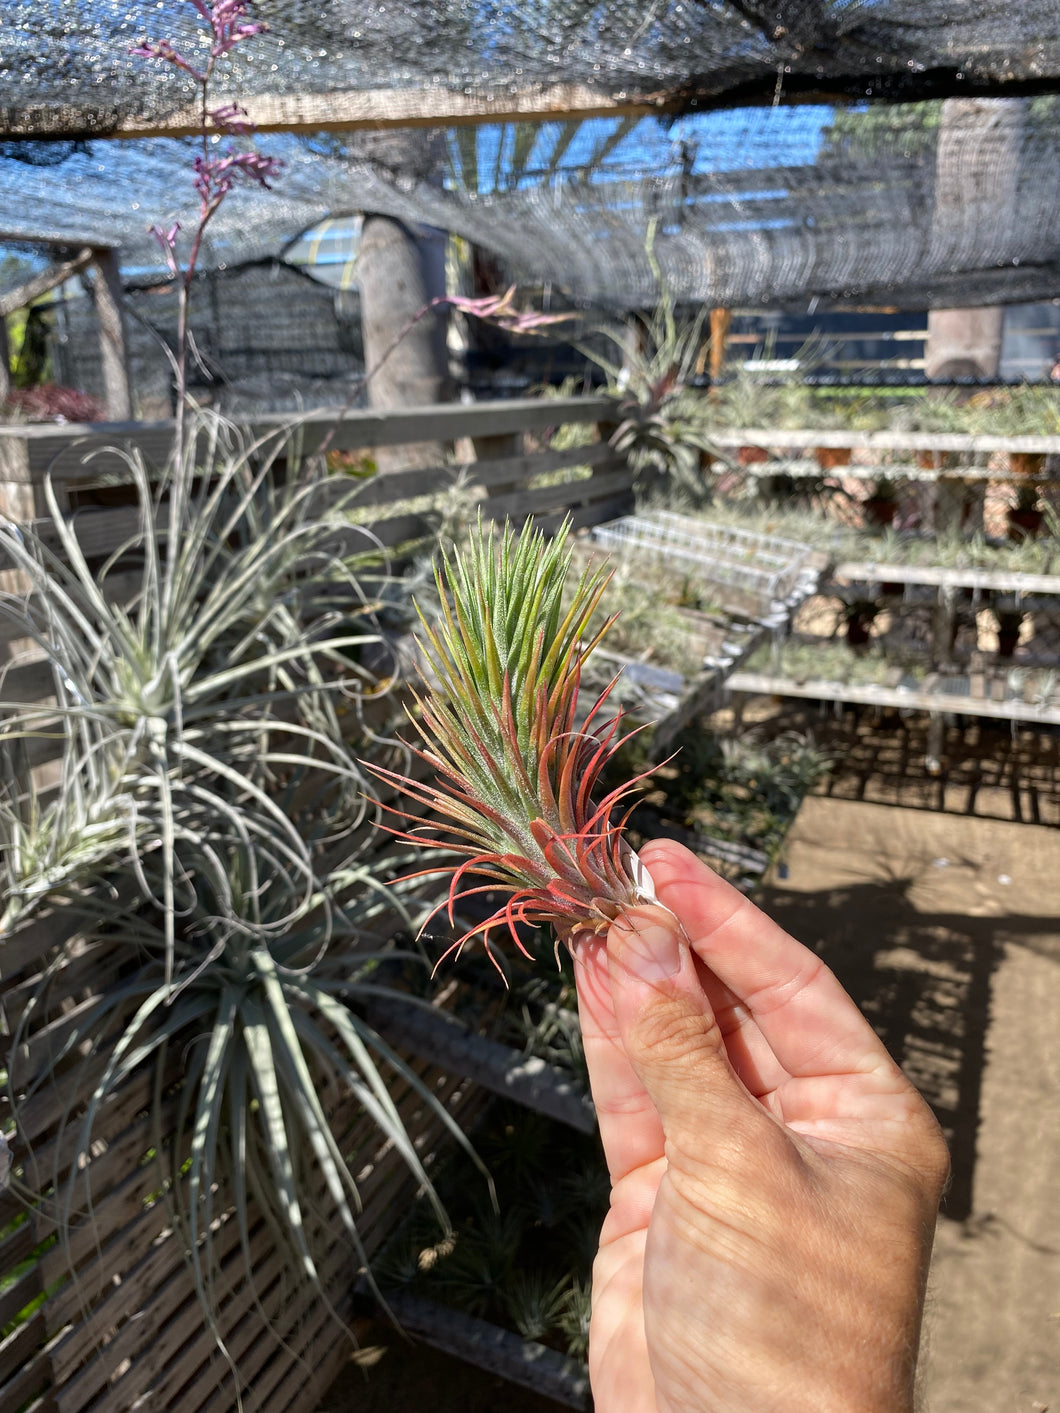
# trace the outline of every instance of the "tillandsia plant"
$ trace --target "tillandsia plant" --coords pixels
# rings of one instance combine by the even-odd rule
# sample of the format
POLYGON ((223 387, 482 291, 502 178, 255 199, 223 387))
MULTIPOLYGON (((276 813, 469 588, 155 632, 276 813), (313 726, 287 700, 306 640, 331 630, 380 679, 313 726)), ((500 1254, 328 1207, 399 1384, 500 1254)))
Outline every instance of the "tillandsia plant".
POLYGON ((656 221, 650 222, 644 249, 659 290, 658 304, 649 316, 618 326, 606 326, 597 333, 613 347, 613 354, 603 353, 595 339, 579 346, 584 355, 601 369, 607 378, 606 390, 619 401, 620 420, 611 437, 611 444, 628 459, 643 485, 662 476, 698 503, 708 496, 708 487, 700 471, 702 457, 719 454, 708 434, 710 411, 704 394, 697 393, 691 385, 704 350, 704 324, 709 311, 704 306, 691 320, 680 319, 654 249, 656 221))
POLYGON ((528 522, 518 536, 510 524, 499 531, 480 520, 464 551, 443 557, 437 572, 441 614, 433 625, 421 614, 424 689, 410 718, 423 743, 415 754, 437 774, 425 783, 373 766, 374 773, 438 816, 438 825, 391 806, 412 827, 394 831, 405 841, 436 848, 441 841, 464 859, 453 870, 447 896, 431 916, 445 909, 453 926, 459 901, 497 889, 509 895, 496 911, 464 932, 450 951, 481 935, 489 951, 494 932, 504 930, 525 954, 518 926, 551 924, 559 941, 570 944, 580 933, 604 931, 626 906, 653 899, 650 881, 612 816, 639 783, 631 780, 595 802, 593 792, 605 767, 624 742, 620 717, 604 718, 610 686, 597 698, 583 720, 579 720, 579 685, 583 666, 614 620, 587 637, 609 577, 604 568, 588 565, 567 602, 563 593, 572 557, 565 524, 552 542, 528 522))
MULTIPOLYGON (((23 592, 0 594, 0 628, 33 646, 33 672, 49 674, 48 701, 25 704, 16 660, 0 669, 0 962, 4 1087, 18 1127, 14 1141, 17 1189, 66 1249, 74 1296, 87 1308, 105 1297, 87 1260, 115 1156, 98 1165, 120 1112, 152 1115, 123 1139, 127 1178, 159 1226, 177 1230, 209 1328, 224 1349, 232 1283, 256 1301, 263 1242, 294 1300, 304 1289, 322 1303, 363 1259, 360 1196, 353 1175, 388 1153, 408 1166, 414 1186, 430 1191, 430 1177, 405 1125, 410 1105, 392 1096, 406 1090, 423 1113, 466 1143, 440 1096, 376 1034, 363 1009, 385 985, 397 928, 411 935, 423 910, 368 826, 375 806, 372 784, 356 760, 373 748, 372 716, 389 687, 389 645, 378 624, 381 557, 348 519, 356 486, 336 488, 317 461, 300 467, 286 438, 248 439, 214 418, 190 421, 183 457, 153 483, 139 459, 128 460, 139 504, 123 541, 103 563, 90 559, 45 482, 55 536, 0 521, 0 549, 23 579, 23 592), (30 766, 61 751, 58 779, 37 793, 30 766)), ((264 1325, 282 1338, 276 1306, 264 1325)))

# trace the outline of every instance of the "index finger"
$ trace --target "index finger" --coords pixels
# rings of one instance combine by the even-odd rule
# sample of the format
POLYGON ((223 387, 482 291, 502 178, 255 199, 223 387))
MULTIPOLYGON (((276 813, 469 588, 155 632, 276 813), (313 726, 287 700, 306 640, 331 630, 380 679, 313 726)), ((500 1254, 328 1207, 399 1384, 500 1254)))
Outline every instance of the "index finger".
POLYGON ((697 856, 676 842, 661 840, 644 845, 639 854, 654 883, 659 901, 678 915, 696 955, 750 1013, 783 1069, 795 1077, 871 1072, 881 1068, 898 1070, 873 1030, 833 974, 818 957, 773 922, 744 895, 714 873, 697 856))

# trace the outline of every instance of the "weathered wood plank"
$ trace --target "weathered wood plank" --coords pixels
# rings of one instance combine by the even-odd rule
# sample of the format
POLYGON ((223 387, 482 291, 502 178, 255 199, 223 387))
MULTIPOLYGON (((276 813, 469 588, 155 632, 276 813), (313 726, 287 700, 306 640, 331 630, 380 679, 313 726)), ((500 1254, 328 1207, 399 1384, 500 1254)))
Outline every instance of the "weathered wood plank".
POLYGON ((559 1404, 579 1410, 587 1407, 589 1392, 587 1370, 579 1361, 537 1343, 524 1340, 514 1333, 418 1296, 402 1293, 394 1301, 395 1315, 413 1333, 428 1343, 503 1378, 514 1381, 559 1404))
POLYGON ((48 981, 47 1002, 40 992, 45 980, 42 974, 36 973, 8 986, 0 1002, 0 1009, 11 1032, 27 1017, 27 1008, 35 1006, 36 1016, 30 1011, 27 1034, 45 1023, 45 1018, 56 1010, 58 996, 65 1001, 88 991, 97 997, 113 982, 121 965, 121 959, 111 941, 88 940, 83 942, 79 939, 76 953, 69 951, 57 958, 48 981))
POLYGON ((836 579, 850 581, 892 582, 939 587, 977 588, 981 590, 1017 593, 1021 595, 1040 594, 1060 596, 1060 575, 1049 575, 976 568, 950 568, 880 563, 869 561, 843 561, 836 565, 831 576, 836 579))
POLYGON ((53 948, 61 946, 76 934, 84 919, 70 903, 57 902, 47 914, 32 921, 0 938, 0 976, 5 986, 28 966, 33 964, 53 948))
MULTIPOLYGON (((557 120, 646 115, 683 110, 683 100, 656 92, 616 96, 585 84, 567 83, 513 87, 506 82, 499 92, 437 86, 246 95, 244 99, 256 128, 261 131, 313 134, 323 131, 377 130, 423 126, 432 127, 505 122, 557 120)), ((12 138, 86 138, 83 119, 72 109, 24 104, 17 109, 0 135, 12 138)), ((193 105, 167 115, 115 114, 115 125, 105 129, 107 138, 187 137, 201 133, 201 117, 193 105)), ((15 210, 5 214, 3 237, 9 240, 40 239, 36 226, 27 232, 19 226, 15 210)))
POLYGON ((30 1320, 16 1329, 0 1343, 0 1385, 11 1377, 13 1373, 22 1368, 32 1359, 46 1333, 43 1315, 39 1310, 30 1320))
MULTIPOLYGON (((395 1166, 393 1153, 388 1153, 383 1162, 375 1166, 374 1197, 366 1201, 361 1220, 369 1256, 389 1233, 389 1225, 378 1222, 379 1208, 395 1210, 403 1206, 403 1194, 411 1192, 412 1181, 403 1166, 395 1166)), ((243 1374, 250 1381, 256 1381, 256 1372, 269 1353, 261 1336, 260 1321, 253 1312, 225 1338, 243 1374)), ((178 1400, 182 1413, 198 1409, 200 1400, 210 1395, 217 1383, 218 1360, 214 1358, 215 1375, 205 1369, 192 1387, 181 1390, 178 1400)), ((420 1138, 431 1144, 436 1143, 445 1131, 431 1109, 428 1127, 420 1129, 420 1138)), ((350 1266, 349 1256, 340 1248, 335 1269, 343 1289, 352 1288, 356 1272, 351 1271, 347 1280, 341 1280, 341 1272, 350 1266)), ((438 1096, 451 1105, 454 1095, 468 1093, 450 1079, 438 1096)), ((156 1388, 157 1393, 172 1401, 176 1391, 169 1381, 156 1388)), ((414 1114, 407 1111, 407 1102, 412 1094, 408 1090, 403 1116, 413 1132, 414 1114)), ((425 1076, 433 1073, 420 1063, 412 1067, 425 1076)), ((362 1192, 368 1199, 368 1183, 362 1183, 362 1192)), ((344 1136, 341 1146, 346 1147, 352 1139, 344 1136)), ((460 1107, 461 1115, 467 1112, 467 1107, 460 1107)), ((329 1277, 322 1271, 326 1283, 329 1277)))
MULTIPOLYGON (((190 1275, 178 1249, 174 1247, 175 1258, 163 1297, 154 1297, 143 1310, 143 1317, 126 1328, 91 1363, 91 1372, 85 1370, 73 1383, 67 1378, 63 1395, 64 1403, 68 1389, 76 1389, 78 1401, 70 1406, 80 1408, 123 1358, 136 1356, 136 1373, 122 1378, 122 1396, 135 1385, 137 1392, 147 1388, 153 1370, 162 1368, 169 1351, 177 1350, 201 1328, 201 1317, 190 1275), (143 1338, 151 1338, 151 1348, 142 1355, 136 1351, 143 1338), (151 1318, 151 1310, 162 1298, 158 1319, 151 1318), (159 1340, 158 1329, 165 1326, 165 1337, 159 1340), (177 1316, 181 1300, 187 1307, 177 1316), (163 1318, 161 1308, 169 1309, 163 1318), (185 1293, 177 1300, 179 1289, 185 1293)), ((120 1237, 129 1246, 124 1258, 114 1243, 106 1248, 99 1260, 102 1276, 117 1268, 128 1270, 134 1256, 138 1258, 145 1250, 144 1233, 137 1236, 133 1228, 144 1225, 138 1220, 120 1237)), ((397 1085, 394 1098, 411 1132, 419 1132, 415 1107, 420 1101, 411 1089, 402 1096, 397 1085)), ((237 1251, 238 1237, 234 1222, 222 1233, 221 1250, 236 1252, 227 1269, 229 1274, 241 1271, 242 1253, 237 1251)), ((352 1099, 345 1100, 344 1108, 360 1131, 380 1143, 378 1132, 352 1099)), ((252 1240, 255 1252, 272 1253, 272 1237, 264 1223, 252 1240)), ((392 1169, 402 1170, 396 1156, 391 1150, 376 1181, 392 1185, 392 1169)), ((137 1300, 139 1281, 122 1286, 126 1305, 137 1300)), ((85 1346, 83 1337, 70 1342, 74 1349, 85 1346)), ((211 1338, 203 1332, 207 1352, 213 1349, 211 1338)), ((98 1311, 93 1311, 92 1326, 101 1318, 98 1311)), ((366 1183, 363 1190, 367 1193, 376 1184, 366 1183)), ((325 1197, 321 1178, 318 1197, 325 1197)), ((145 1236, 152 1240, 152 1229, 145 1236)))
POLYGON ((322 1325, 311 1346, 305 1350, 303 1357, 314 1372, 312 1384, 299 1377, 300 1371, 297 1365, 291 1366, 280 1382, 273 1387, 266 1398, 257 1400, 256 1406, 260 1413, 314 1413, 350 1358, 352 1351, 352 1342, 347 1331, 336 1329, 332 1323, 322 1325))
MULTIPOLYGON (((50 1171, 54 1172, 56 1163, 68 1162, 73 1148, 65 1147, 57 1155, 51 1145, 53 1141, 69 1145, 76 1142, 68 1131, 61 1140, 50 1138, 42 1147, 41 1142, 62 1122, 70 1105, 72 1095, 84 1097, 93 1092, 108 1064, 122 1024, 122 1015, 117 1015, 107 1029, 100 1034, 89 1056, 76 1053, 70 1056, 62 1072, 56 1076, 59 1082, 43 1086, 29 1097, 20 1099, 17 1115, 19 1141, 33 1146, 42 1164, 47 1161, 50 1171)), ((110 1123, 111 1103, 115 1105, 115 1113, 124 1113, 125 1102, 132 1103, 138 1093, 136 1079, 131 1078, 104 1108, 105 1121, 110 1123)), ((11 1076, 19 1094, 26 1092, 17 1071, 11 1076)), ((6 1195, 0 1198, 0 1213, 6 1212, 6 1203, 10 1200, 6 1195)), ((0 1104, 8 1102, 0 1097, 0 1104)))
MULTIPOLYGON (((515 399, 469 404, 437 404, 398 411, 380 409, 351 411, 338 408, 317 409, 297 419, 288 414, 265 414, 244 425, 247 439, 297 437, 303 456, 313 455, 327 439, 329 450, 347 451, 531 431, 572 424, 596 423, 613 414, 614 403, 604 397, 580 397, 568 399, 515 399)), ((71 424, 59 430, 53 425, 0 426, 0 466, 4 467, 3 481, 38 480, 50 473, 56 480, 97 480, 104 475, 130 476, 125 456, 138 451, 148 466, 162 467, 173 445, 173 422, 152 423, 71 424)))
POLYGON ((0 1294, 0 1328, 5 1327, 23 1310, 40 1295, 43 1289, 38 1265, 34 1265, 17 1279, 7 1290, 0 1294))
MULTIPOLYGON (((831 430, 757 428, 736 430, 720 429, 710 432, 710 439, 716 446, 731 448, 746 446, 781 449, 836 448, 913 451, 926 450, 978 453, 1007 452, 1013 451, 1046 454, 1060 453, 1060 436, 967 434, 961 433, 831 430)), ((843 475, 845 468, 838 468, 836 474, 843 475)))
POLYGON ((368 1008, 369 1019, 387 1038, 434 1061, 450 1073, 464 1076, 485 1087, 583 1132, 593 1132, 597 1124, 591 1098, 572 1077, 549 1066, 546 1062, 469 1031, 462 1023, 439 1008, 428 1009, 396 998, 392 1001, 379 999, 368 1008))
MULTIPOLYGON (((26 1359, 15 1371, 9 1381, 0 1385, 0 1413, 23 1413, 28 1400, 48 1387, 51 1377, 46 1353, 42 1351, 32 1354, 28 1352, 28 1346, 22 1346, 26 1359)), ((10 1338, 16 1338, 14 1333, 10 1338)))
POLYGON ((86 268, 95 258, 96 253, 91 247, 84 247, 75 257, 56 265, 51 265, 20 286, 4 293, 0 298, 0 320, 4 318, 31 304, 44 294, 64 283, 86 268))
POLYGON ((522 482, 549 472, 584 465, 593 467, 614 458, 614 452, 604 444, 597 442, 560 451, 546 451, 505 458, 455 463, 451 465, 379 473, 365 483, 354 504, 373 509, 403 500, 447 491, 463 476, 470 485, 484 487, 522 482))
POLYGON ((572 511, 558 511, 548 515, 538 515, 535 519, 536 524, 547 534, 555 533, 566 518, 572 531, 617 518, 631 512, 634 503, 632 490, 599 501, 595 501, 572 511))
POLYGON ((743 694, 803 698, 861 705, 888 706, 953 715, 972 716, 1055 726, 1060 725, 1060 708, 1010 700, 1001 702, 941 691, 894 688, 873 684, 863 685, 811 679, 802 681, 766 674, 741 671, 731 676, 726 684, 729 691, 743 694))
POLYGON ((530 491, 522 490, 513 493, 486 498, 482 510, 497 519, 507 517, 513 520, 520 520, 529 515, 537 516, 559 508, 584 505, 630 489, 633 483, 632 472, 621 470, 609 475, 595 475, 591 478, 559 483, 530 491))

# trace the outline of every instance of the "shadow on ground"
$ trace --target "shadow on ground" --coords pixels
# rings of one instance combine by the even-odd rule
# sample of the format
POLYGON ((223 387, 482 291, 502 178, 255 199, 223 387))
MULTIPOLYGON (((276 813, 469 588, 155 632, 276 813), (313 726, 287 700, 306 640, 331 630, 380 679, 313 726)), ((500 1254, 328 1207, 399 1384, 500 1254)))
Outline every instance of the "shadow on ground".
MULTIPOLYGON (((914 878, 895 878, 888 882, 794 894, 772 887, 761 899, 767 913, 821 956, 874 1026, 888 1050, 930 1102, 950 1143, 953 1172, 944 1210, 957 1221, 970 1216, 992 975, 1002 958, 1005 943, 1025 938, 1032 947, 1044 946, 1041 917, 1005 916, 1002 931, 997 918, 975 918, 953 912, 923 913, 909 898, 914 878)), ((1060 962, 1060 937, 1051 942, 1054 959, 1060 962)))

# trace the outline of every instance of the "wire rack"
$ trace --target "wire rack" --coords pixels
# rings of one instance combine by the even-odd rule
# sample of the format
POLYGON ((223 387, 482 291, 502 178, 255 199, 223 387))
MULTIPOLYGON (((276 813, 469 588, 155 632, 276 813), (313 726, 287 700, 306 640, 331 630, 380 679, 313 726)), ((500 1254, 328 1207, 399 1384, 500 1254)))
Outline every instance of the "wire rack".
POLYGON ((810 549, 794 541, 717 523, 689 519, 674 512, 656 511, 645 514, 628 516, 593 527, 594 542, 611 551, 620 551, 677 565, 685 572, 692 571, 706 583, 750 597, 766 615, 811 591, 817 575, 810 565, 810 549))

